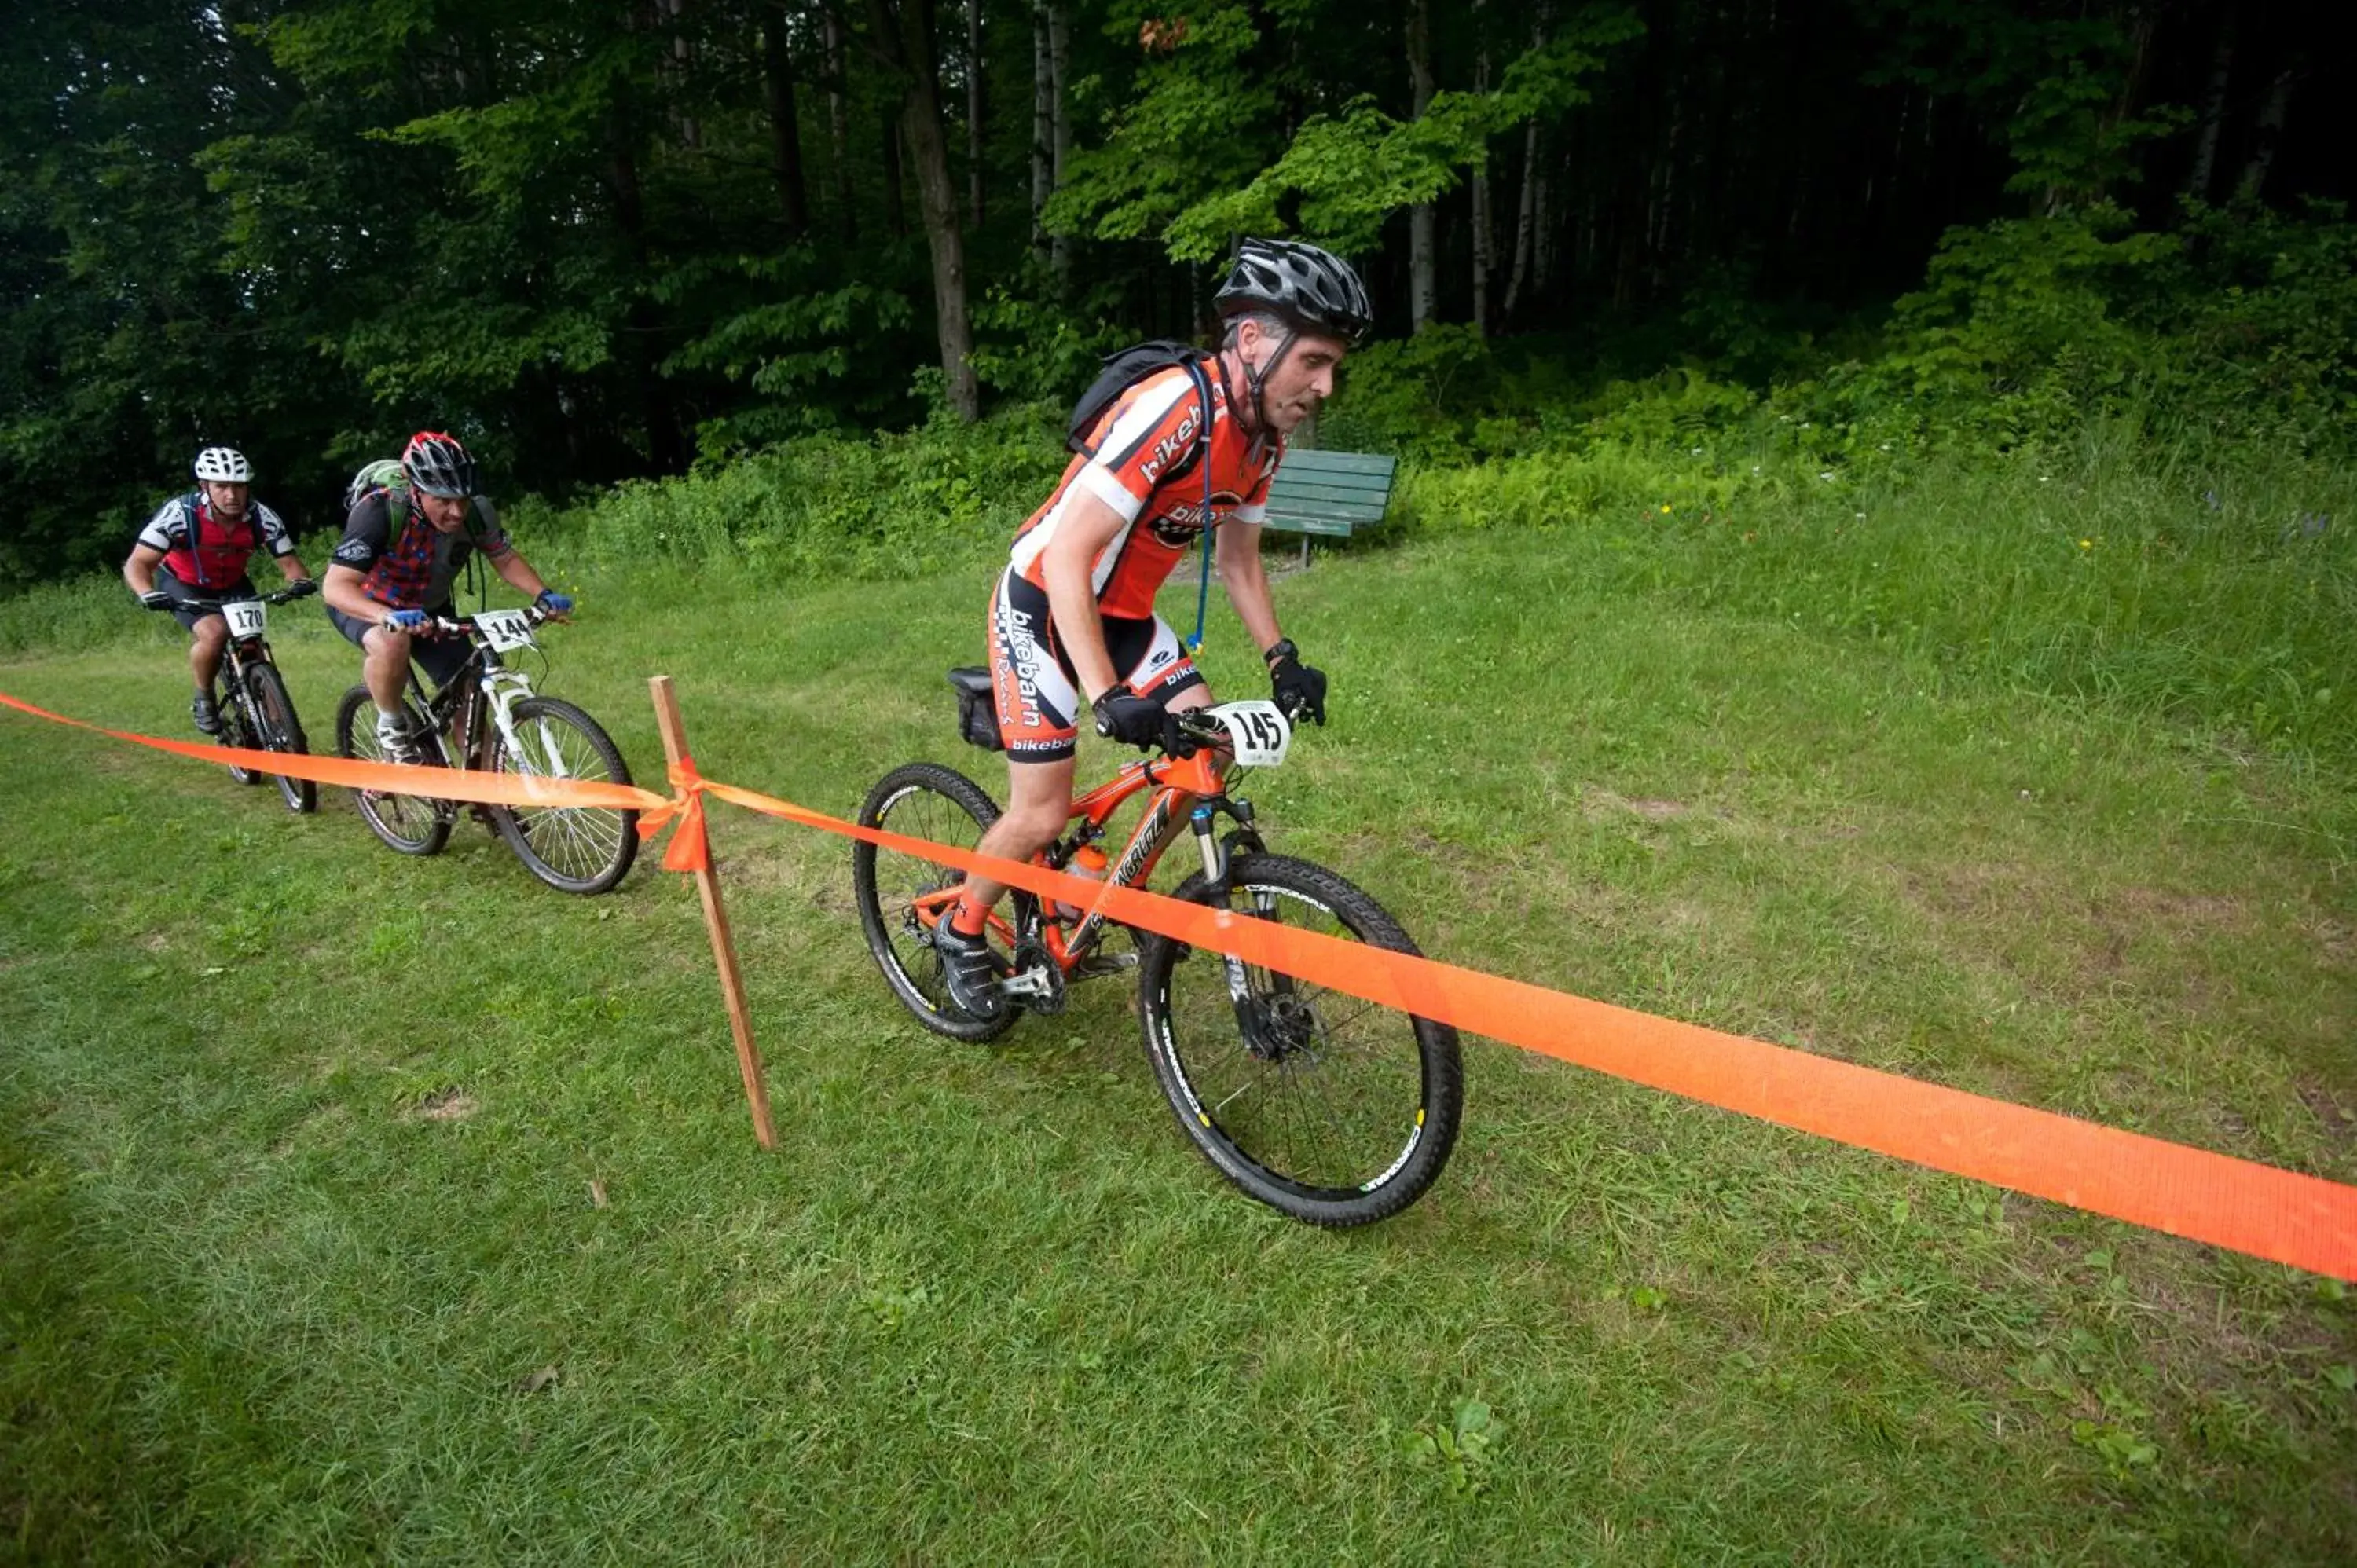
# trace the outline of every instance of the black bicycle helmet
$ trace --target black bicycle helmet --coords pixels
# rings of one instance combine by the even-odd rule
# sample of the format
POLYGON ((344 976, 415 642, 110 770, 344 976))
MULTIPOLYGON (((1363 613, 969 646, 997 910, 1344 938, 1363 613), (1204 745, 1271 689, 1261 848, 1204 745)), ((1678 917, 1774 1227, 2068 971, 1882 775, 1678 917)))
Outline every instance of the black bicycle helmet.
POLYGON ((403 456, 403 467, 414 488, 425 494, 447 499, 468 499, 476 493, 477 473, 475 462, 460 443, 446 433, 420 432, 413 435, 403 456))
POLYGON ((1341 338, 1354 344, 1372 328, 1373 312, 1367 292, 1353 268, 1321 248, 1303 242, 1252 238, 1242 242, 1232 271, 1214 296, 1214 306, 1222 319, 1263 309, 1275 315, 1298 330, 1341 338))

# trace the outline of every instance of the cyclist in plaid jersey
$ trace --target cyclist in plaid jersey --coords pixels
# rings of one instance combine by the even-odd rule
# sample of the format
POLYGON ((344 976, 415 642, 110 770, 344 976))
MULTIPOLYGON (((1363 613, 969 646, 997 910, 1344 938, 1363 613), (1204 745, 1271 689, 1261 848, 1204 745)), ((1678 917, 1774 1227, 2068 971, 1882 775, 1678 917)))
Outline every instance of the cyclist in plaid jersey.
POLYGON ((436 639, 419 635, 430 618, 453 617, 452 591, 460 571, 478 549, 500 577, 552 615, 562 616, 573 607, 569 596, 550 590, 506 536, 489 497, 477 494, 477 465, 460 443, 446 434, 420 431, 407 444, 395 483, 365 487, 355 498, 325 579, 324 596, 330 619, 366 655, 363 678, 378 710, 378 736, 388 757, 410 762, 417 754, 404 718, 404 690, 412 659, 439 685, 463 668, 470 650, 462 639, 436 639))

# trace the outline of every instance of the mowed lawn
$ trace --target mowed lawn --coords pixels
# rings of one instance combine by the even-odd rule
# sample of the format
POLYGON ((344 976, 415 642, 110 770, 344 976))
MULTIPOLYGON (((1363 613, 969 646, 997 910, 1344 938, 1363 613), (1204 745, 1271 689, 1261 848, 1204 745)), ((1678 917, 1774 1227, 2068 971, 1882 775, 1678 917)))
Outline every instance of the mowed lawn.
MULTIPOLYGON (((2357 1557, 2357 1312, 2341 1285, 1905 1165, 1474 1041, 1464 1137, 1437 1188, 1398 1220, 1340 1236, 1286 1222, 1228 1188, 1181 1139, 1143 1060, 1127 990, 1103 981, 990 1049, 938 1042, 898 1011, 859 940, 844 841, 716 807, 715 825, 781 1141, 754 1145, 693 889, 651 864, 598 900, 549 893, 471 823, 436 860, 391 854, 335 791, 306 820, 210 768, 0 714, 0 1560, 258 1562, 2348 1562, 2357 1557)), ((1870 642, 1599 590, 1576 536, 1348 551, 1277 584, 1286 628, 1333 679, 1332 722, 1249 787, 1274 846, 1333 865, 1376 894, 1435 957, 2319 1175, 2357 1182, 2357 800, 2346 778, 2180 730, 1955 679, 1870 642)), ((646 781, 662 779, 644 677, 672 673, 704 772, 846 815, 888 766, 930 756, 1004 791, 999 760, 959 746, 943 667, 976 660, 988 565, 948 576, 818 588, 675 574, 587 582, 544 686, 604 716, 646 781)), ((91 651, 0 663, 0 689, 99 723, 183 734, 185 667, 165 627, 91 651)), ((357 658, 302 606, 280 612, 280 651, 319 750, 357 658)), ((1216 604, 1207 668, 1223 693, 1261 695, 1254 650, 1216 604)))

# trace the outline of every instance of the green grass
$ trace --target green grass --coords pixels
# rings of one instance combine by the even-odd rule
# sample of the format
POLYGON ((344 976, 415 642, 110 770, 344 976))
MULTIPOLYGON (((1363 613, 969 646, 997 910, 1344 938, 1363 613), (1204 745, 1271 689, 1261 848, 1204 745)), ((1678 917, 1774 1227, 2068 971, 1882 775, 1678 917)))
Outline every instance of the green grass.
MULTIPOLYGON (((305 821, 213 770, 0 714, 0 1550, 34 1561, 1345 1561, 2345 1562, 2357 1548, 2357 1316, 2336 1284, 1883 1160, 1489 1045, 1469 1046, 1467 1133, 1438 1187, 1397 1221, 1339 1237, 1281 1221, 1228 1189, 1186 1146, 1151 1082, 1125 990, 1103 983, 991 1051, 948 1047, 899 1015, 858 940, 843 842, 717 807, 714 826, 784 1146, 754 1147, 693 893, 649 867, 599 901, 548 894, 479 830, 423 863, 383 852, 339 798, 305 821)), ((1746 595, 1698 595, 1697 563, 1605 523, 1342 552, 1277 585, 1287 629, 1334 678, 1334 723, 1251 789, 1276 847, 1330 863, 1378 894, 1435 956, 2333 1177, 2357 1181, 2357 793, 2309 753, 2094 688, 2083 694, 1746 595)), ((817 588, 681 567, 587 579, 546 686, 604 716, 646 779, 661 776, 643 676, 673 673, 704 772, 846 814, 887 766, 931 755, 1002 789, 995 760, 958 747, 942 667, 979 657, 983 568, 817 588)), ((168 735, 186 724, 180 661, 161 625, 0 665, 0 689, 84 717, 168 735)), ((321 736, 355 659, 305 612, 280 615, 294 694, 321 736)), ((1209 671, 1222 691, 1252 694, 1255 662, 1230 618, 1214 618, 1209 671)))

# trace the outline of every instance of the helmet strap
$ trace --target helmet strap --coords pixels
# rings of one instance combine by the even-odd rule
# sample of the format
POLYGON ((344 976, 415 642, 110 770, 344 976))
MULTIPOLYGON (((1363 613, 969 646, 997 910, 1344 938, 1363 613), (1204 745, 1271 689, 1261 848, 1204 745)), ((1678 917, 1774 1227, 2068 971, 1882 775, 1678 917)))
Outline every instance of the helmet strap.
POLYGON ((1264 388, 1266 379, 1281 363, 1298 338, 1298 330, 1288 324, 1285 336, 1279 339, 1277 348, 1263 367, 1257 371, 1239 354, 1249 393, 1255 438, 1265 437, 1269 426, 1264 402, 1264 388))

